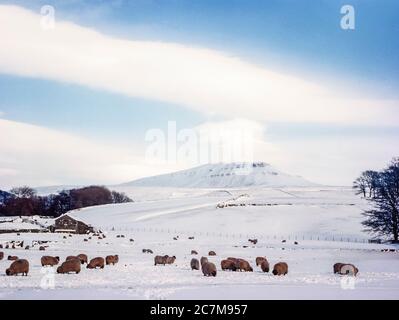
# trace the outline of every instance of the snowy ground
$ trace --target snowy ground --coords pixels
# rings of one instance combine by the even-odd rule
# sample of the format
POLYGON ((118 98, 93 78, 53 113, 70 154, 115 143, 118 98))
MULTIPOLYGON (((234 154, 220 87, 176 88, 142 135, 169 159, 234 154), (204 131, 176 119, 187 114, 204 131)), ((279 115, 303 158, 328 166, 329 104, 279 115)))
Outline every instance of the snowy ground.
POLYGON ((31 270, 28 277, 7 277, 4 272, 10 263, 5 260, 0 261, 0 298, 9 299, 211 299, 399 299, 399 252, 381 252, 381 248, 394 248, 389 245, 368 244, 362 241, 370 237, 361 231, 361 208, 365 205, 346 189, 339 188, 319 189, 304 189, 232 190, 228 192, 211 190, 198 190, 190 192, 186 190, 172 190, 130 189, 131 195, 145 194, 141 201, 131 204, 101 206, 76 211, 70 214, 105 230, 108 238, 101 240, 94 239, 84 242, 85 236, 75 235, 64 240, 61 234, 0 234, 0 244, 12 240, 24 240, 26 245, 35 240, 51 240, 46 251, 39 251, 37 246, 31 250, 15 249, 0 249, 6 255, 15 255, 30 260, 31 270), (40 265, 40 258, 43 254, 64 257, 85 252, 90 257, 120 254, 120 264, 100 270, 89 270, 84 268, 79 275, 55 275, 52 268, 43 269, 40 265), (210 250, 216 251, 217 256, 208 258, 218 266, 218 274, 216 278, 203 277, 200 271, 190 271, 190 253, 193 249, 199 252, 199 258, 210 250), (284 277, 276 277, 269 273, 263 273, 255 265, 256 256, 266 256, 271 264, 285 260, 289 266, 289 274, 284 277), (220 261, 229 256, 240 257, 249 260, 255 270, 251 273, 220 271, 220 261), (352 262, 361 270, 355 279, 332 274, 332 267, 335 262, 352 262), (142 254, 142 248, 152 249, 155 254, 177 255, 176 264, 167 266, 153 266, 153 254, 142 254), (244 205, 216 209, 217 204, 227 202, 244 205), (248 236, 258 236, 259 242, 255 247, 246 241, 248 236), (116 238, 117 234, 123 234, 126 238, 116 238), (179 240, 172 240, 179 234, 179 240), (280 242, 283 237, 287 243, 280 242), (264 205, 251 206, 255 203, 264 205), (196 239, 189 240, 190 235, 196 239))

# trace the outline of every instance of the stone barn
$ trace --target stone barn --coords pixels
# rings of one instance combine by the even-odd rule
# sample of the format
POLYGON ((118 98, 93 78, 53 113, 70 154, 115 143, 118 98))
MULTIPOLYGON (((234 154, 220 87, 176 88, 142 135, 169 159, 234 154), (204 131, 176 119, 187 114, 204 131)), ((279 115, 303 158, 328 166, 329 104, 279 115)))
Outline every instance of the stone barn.
POLYGON ((55 224, 50 227, 50 231, 53 232, 63 232, 68 233, 83 234, 87 234, 88 232, 92 232, 94 231, 93 227, 81 221, 75 219, 67 215, 63 215, 55 220, 55 224))

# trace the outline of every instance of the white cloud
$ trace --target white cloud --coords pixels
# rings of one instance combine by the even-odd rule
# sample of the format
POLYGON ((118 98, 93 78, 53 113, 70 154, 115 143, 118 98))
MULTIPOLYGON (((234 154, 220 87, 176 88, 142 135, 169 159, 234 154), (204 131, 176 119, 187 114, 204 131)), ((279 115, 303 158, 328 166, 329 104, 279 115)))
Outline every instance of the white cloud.
POLYGON ((298 77, 275 72, 239 59, 228 54, 208 49, 191 47, 173 43, 134 41, 122 40, 103 35, 93 30, 67 22, 57 21, 55 30, 43 30, 40 26, 40 15, 15 6, 4 6, 0 7, 0 20, 2 24, 0 31, 0 72, 32 77, 44 78, 73 83, 107 90, 131 96, 158 100, 177 104, 201 112, 210 112, 230 117, 246 118, 258 121, 284 121, 289 122, 306 121, 369 124, 397 124, 398 110, 398 101, 350 99, 328 87, 308 82, 298 77))
MULTIPOLYGON (((134 145, 116 146, 115 143, 111 144, 90 140, 74 135, 33 125, 0 119, 0 130, 1 134, 0 145, 0 187, 7 188, 17 185, 29 185, 36 186, 66 184, 108 184, 124 182, 134 178, 142 177, 160 172, 161 168, 151 166, 146 163, 138 147, 134 145)), ((167 171, 168 167, 162 169, 167 171)))

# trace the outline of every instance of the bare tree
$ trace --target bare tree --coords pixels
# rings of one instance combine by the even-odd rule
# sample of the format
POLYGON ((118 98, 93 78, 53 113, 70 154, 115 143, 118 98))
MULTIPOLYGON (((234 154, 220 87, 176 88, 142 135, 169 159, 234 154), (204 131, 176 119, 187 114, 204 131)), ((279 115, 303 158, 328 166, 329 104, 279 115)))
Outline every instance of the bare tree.
POLYGON ((17 198, 34 198, 36 195, 36 190, 30 187, 26 186, 21 186, 23 187, 15 187, 10 190, 10 193, 14 195, 17 198))
POLYGON ((390 235, 396 243, 399 239, 399 158, 394 158, 389 166, 384 170, 373 175, 374 179, 372 182, 372 191, 368 193, 366 198, 372 205, 372 209, 368 210, 363 213, 366 218, 363 224, 367 229, 365 230, 381 235, 390 235))

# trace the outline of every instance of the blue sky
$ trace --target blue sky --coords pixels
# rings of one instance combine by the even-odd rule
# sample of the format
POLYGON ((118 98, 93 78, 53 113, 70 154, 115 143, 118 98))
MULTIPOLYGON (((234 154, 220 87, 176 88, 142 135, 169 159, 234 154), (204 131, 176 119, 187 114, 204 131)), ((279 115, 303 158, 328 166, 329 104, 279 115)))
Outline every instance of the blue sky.
MULTIPOLYGON (((38 14, 42 5, 53 5, 56 11, 56 21, 65 20, 86 28, 93 29, 114 39, 150 41, 181 44, 187 47, 212 49, 269 70, 298 77, 302 80, 327 86, 329 90, 350 99, 367 99, 383 101, 399 101, 399 65, 399 1, 336 1, 332 0, 318 1, 276 1, 212 0, 190 1, 167 0, 97 1, 66 0, 24 1, 14 0, 0 3, 16 5, 38 14), (347 31, 340 28, 340 7, 345 4, 354 5, 356 18, 356 29, 347 31)), ((195 127, 207 122, 230 120, 227 113, 212 112, 209 106, 191 108, 178 100, 138 96, 43 76, 32 76, 0 69, 0 105, 1 119, 29 124, 77 135, 89 139, 102 140, 134 141, 142 145, 146 131, 151 128, 166 128, 168 120, 176 121, 179 128, 195 127)), ((294 121, 271 117, 268 121, 260 120, 270 142, 285 150, 292 149, 290 144, 299 140, 304 149, 314 147, 315 137, 320 146, 332 140, 339 144, 340 139, 359 144, 375 139, 378 146, 387 143, 379 158, 372 158, 359 167, 359 171, 373 165, 382 166, 393 154, 391 141, 399 137, 399 124, 397 106, 395 111, 390 113, 388 122, 331 122, 307 120, 294 121)), ((285 160, 275 165, 294 173, 309 175, 318 182, 329 183, 349 183, 358 170, 352 164, 339 178, 320 175, 285 160)), ((365 153, 351 154, 353 164, 365 153)), ((13 183, 12 178, 6 176, 8 186, 13 183)), ((63 183, 62 178, 57 177, 53 183, 63 183)), ((300 163, 304 163, 313 156, 307 155, 300 163)))

